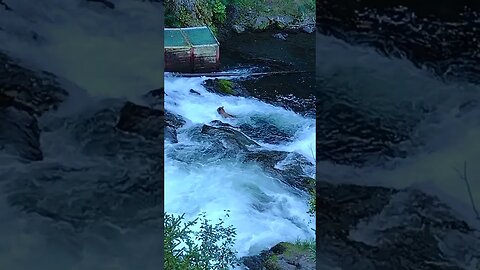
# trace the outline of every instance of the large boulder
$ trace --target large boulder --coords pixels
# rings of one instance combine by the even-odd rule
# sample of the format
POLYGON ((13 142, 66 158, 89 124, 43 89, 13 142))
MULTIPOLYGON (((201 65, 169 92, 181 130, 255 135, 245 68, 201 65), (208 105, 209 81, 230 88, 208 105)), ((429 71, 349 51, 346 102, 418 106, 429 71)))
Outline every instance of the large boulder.
POLYGON ((306 174, 311 171, 314 165, 303 157, 302 155, 295 153, 291 153, 282 151, 264 150, 259 150, 257 151, 252 151, 245 153, 244 162, 253 162, 261 166, 265 171, 289 186, 295 189, 307 192, 312 188, 313 179, 306 174))
POLYGON ((163 134, 163 129, 164 125, 163 116, 164 115, 162 111, 153 109, 148 107, 138 105, 131 102, 127 102, 123 107, 120 112, 120 117, 116 127, 121 130, 141 135, 142 136, 147 139, 160 139, 163 134))
POLYGON ((217 141, 221 141, 227 148, 236 149, 246 151, 250 148, 260 146, 256 142, 249 138, 241 132, 232 128, 224 126, 225 127, 217 127, 206 125, 202 125, 201 133, 208 136, 213 139, 217 141))
POLYGON ((6 96, 0 93, 0 150, 18 157, 23 160, 34 161, 43 160, 43 154, 40 145, 40 130, 37 121, 30 108, 21 103, 15 101, 13 97, 6 96))
POLYGON ((480 260, 480 233, 466 222, 460 218, 458 214, 435 197, 414 189, 398 190, 380 187, 372 187, 343 184, 338 185, 317 181, 317 224, 321 224, 316 230, 318 242, 323 243, 317 247, 317 260, 342 269, 354 269, 365 270, 388 269, 396 270, 413 269, 449 270, 472 269, 478 268, 480 260))
POLYGON ((276 126, 270 123, 266 120, 260 119, 256 119, 254 124, 248 124, 246 123, 239 125, 240 130, 254 139, 261 142, 271 144, 278 144, 291 142, 294 134, 290 134, 282 130, 276 126))
POLYGON ((241 85, 234 81, 230 80, 220 79, 216 78, 214 79, 210 79, 206 80, 203 84, 206 89, 211 92, 221 95, 246 96, 248 96, 248 93, 245 88, 241 87, 241 85))
POLYGON ((46 72, 38 72, 24 67, 5 54, 0 51, 0 93, 4 95, 12 97, 15 101, 23 104, 29 107, 37 114, 41 114, 49 110, 57 108, 68 96, 68 92, 59 85, 56 78, 53 74, 46 72))

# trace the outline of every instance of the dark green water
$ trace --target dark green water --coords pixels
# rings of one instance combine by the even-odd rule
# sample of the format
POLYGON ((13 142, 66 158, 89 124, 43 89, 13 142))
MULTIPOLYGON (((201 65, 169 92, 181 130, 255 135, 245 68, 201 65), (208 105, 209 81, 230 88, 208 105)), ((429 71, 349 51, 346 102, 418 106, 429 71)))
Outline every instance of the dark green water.
POLYGON ((315 35, 303 33, 289 33, 285 40, 276 38, 272 35, 279 33, 274 31, 268 31, 260 33, 246 33, 232 36, 222 41, 220 47, 220 55, 222 66, 222 70, 230 70, 236 68, 254 67, 260 70, 275 71, 293 70, 304 71, 306 73, 298 73, 268 76, 257 78, 252 78, 242 81, 242 85, 254 96, 266 101, 284 106, 301 113, 313 115, 315 110, 315 101, 314 97, 315 85, 315 35))

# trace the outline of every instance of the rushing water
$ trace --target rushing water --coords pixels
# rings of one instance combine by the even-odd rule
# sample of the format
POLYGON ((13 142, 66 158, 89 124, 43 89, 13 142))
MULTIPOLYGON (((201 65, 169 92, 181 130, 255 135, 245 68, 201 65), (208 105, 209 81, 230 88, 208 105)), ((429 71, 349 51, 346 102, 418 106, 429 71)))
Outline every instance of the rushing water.
MULTIPOLYGON (((230 217, 226 220, 227 224, 232 225, 238 230, 236 246, 240 256, 255 254, 281 241, 294 241, 298 239, 308 239, 313 237, 314 220, 308 215, 307 196, 282 183, 264 171, 258 165, 242 163, 238 158, 241 153, 236 156, 225 156, 220 152, 215 151, 208 142, 198 140, 195 136, 195 131, 214 120, 220 120, 235 126, 245 123, 259 125, 265 121, 292 135, 292 141, 284 144, 264 144, 259 142, 264 149, 277 150, 300 153, 313 163, 315 158, 315 119, 306 118, 291 111, 262 102, 257 99, 231 96, 222 96, 209 92, 202 86, 203 78, 178 78, 166 76, 165 85, 165 110, 182 116, 187 122, 185 126, 178 130, 179 143, 173 144, 166 142, 165 149, 165 212, 179 214, 185 213, 190 220, 205 211, 208 219, 213 220, 224 217, 224 210, 230 210, 230 217), (227 121, 217 114, 216 109, 220 106, 224 106, 227 112, 238 117, 227 121), (200 95, 190 93, 189 89, 195 89, 200 95)), ((314 169, 306 172, 314 178, 314 169)))
POLYGON ((317 34, 317 68, 319 105, 318 109, 319 127, 318 142, 319 156, 317 166, 317 176, 335 182, 345 182, 396 187, 416 186, 427 192, 437 195, 463 213, 467 218, 473 215, 465 184, 454 169, 463 170, 463 162, 467 161, 467 171, 475 200, 480 204, 480 170, 476 163, 480 158, 480 145, 478 140, 480 133, 480 107, 478 101, 480 97, 480 86, 464 82, 448 82, 442 81, 427 70, 420 69, 407 60, 387 57, 378 53, 372 48, 351 45, 337 39, 317 34), (337 158, 337 165, 333 165, 329 157, 336 157, 332 150, 326 146, 333 140, 329 135, 332 131, 338 131, 333 139, 340 140, 348 149, 344 150, 342 157, 351 157, 360 163, 354 163, 337 158), (368 144, 363 144, 363 139, 357 130, 362 130, 367 134, 373 134, 368 144), (352 123, 349 127, 345 121, 336 122, 330 119, 343 114, 352 123), (382 145, 377 148, 367 148, 373 144, 382 145), (332 153, 322 155, 321 150, 332 153))

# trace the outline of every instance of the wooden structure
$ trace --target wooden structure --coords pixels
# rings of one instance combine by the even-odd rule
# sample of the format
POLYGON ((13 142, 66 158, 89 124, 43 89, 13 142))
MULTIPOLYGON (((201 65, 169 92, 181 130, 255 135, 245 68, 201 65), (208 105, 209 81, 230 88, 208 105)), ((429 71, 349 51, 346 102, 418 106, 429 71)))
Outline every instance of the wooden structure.
POLYGON ((188 72, 192 73, 217 71, 220 65, 219 56, 219 42, 211 30, 206 26, 200 27, 176 28, 165 28, 164 50, 165 60, 165 71, 170 72, 188 72))

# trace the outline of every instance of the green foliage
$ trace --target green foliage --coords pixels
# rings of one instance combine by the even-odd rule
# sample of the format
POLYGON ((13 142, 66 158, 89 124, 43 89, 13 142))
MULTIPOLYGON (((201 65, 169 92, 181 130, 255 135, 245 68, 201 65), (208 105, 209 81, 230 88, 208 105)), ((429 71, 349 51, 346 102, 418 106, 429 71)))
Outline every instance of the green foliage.
POLYGON ((232 82, 228 80, 223 79, 219 79, 218 82, 218 87, 221 92, 227 94, 231 95, 234 94, 233 88, 234 86, 233 82, 232 82))
POLYGON ((290 243, 286 242, 280 243, 280 244, 284 249, 280 255, 272 254, 268 256, 265 262, 265 268, 268 270, 279 270, 284 269, 280 267, 279 261, 280 257, 285 261, 291 261, 298 260, 299 257, 304 257, 314 263, 316 260, 316 245, 315 238, 311 240, 298 240, 294 243, 290 243))
MULTIPOLYGON (((192 221, 184 222, 184 215, 177 217, 164 213, 164 249, 165 253, 164 262, 164 268, 171 270, 224 270, 231 266, 235 266, 238 261, 236 257, 236 252, 233 248, 236 232, 232 226, 224 226, 224 222, 221 218, 218 224, 212 224, 206 218, 205 213, 202 213, 199 217, 192 221), (200 224, 200 229, 194 232, 192 228, 200 224)), ((228 211, 226 215, 228 218, 228 211)))
POLYGON ((311 186, 309 193, 310 196, 308 204, 309 204, 309 209, 308 213, 312 216, 315 216, 316 214, 316 183, 315 179, 312 179, 310 184, 311 186))
POLYGON ((222 2, 221 0, 214 0, 210 3, 213 7, 213 16, 214 22, 219 23, 217 24, 222 24, 225 22, 226 18, 226 7, 222 2))

